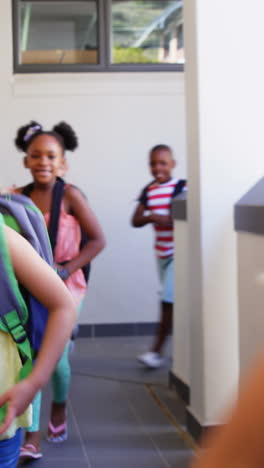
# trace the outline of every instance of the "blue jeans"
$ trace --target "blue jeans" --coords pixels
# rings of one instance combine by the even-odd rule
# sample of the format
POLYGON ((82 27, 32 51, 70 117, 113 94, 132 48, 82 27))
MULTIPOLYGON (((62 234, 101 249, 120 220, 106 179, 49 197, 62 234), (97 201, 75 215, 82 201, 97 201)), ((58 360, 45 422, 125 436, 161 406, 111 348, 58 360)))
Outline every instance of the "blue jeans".
POLYGON ((16 468, 18 461, 20 452, 20 448, 22 443, 22 430, 18 429, 14 437, 10 438, 11 439, 0 440, 0 467, 3 468, 16 468))

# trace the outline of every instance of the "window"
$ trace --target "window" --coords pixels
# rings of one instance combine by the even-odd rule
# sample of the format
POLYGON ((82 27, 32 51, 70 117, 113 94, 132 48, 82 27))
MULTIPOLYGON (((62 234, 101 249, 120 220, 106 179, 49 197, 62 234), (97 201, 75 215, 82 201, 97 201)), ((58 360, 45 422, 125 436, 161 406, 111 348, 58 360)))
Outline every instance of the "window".
POLYGON ((182 70, 184 62, 183 33, 183 11, 182 0, 46 0, 13 0, 14 67, 14 71, 23 73, 27 72, 90 71, 151 71, 182 70))
POLYGON ((172 64, 183 63, 183 51, 182 40, 179 48, 180 30, 182 27, 182 2, 178 1, 112 1, 111 20, 111 63, 136 63, 159 64, 172 64))

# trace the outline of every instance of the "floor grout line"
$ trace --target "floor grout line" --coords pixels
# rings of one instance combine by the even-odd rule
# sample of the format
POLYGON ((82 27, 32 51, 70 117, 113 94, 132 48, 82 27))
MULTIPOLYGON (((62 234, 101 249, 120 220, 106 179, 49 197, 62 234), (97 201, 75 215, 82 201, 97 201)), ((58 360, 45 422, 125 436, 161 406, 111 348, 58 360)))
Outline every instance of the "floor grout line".
POLYGON ((84 376, 89 378, 96 379, 111 381, 122 383, 135 384, 135 385, 144 386, 153 399, 160 408, 163 413, 167 419, 171 424, 171 425, 175 427, 176 431, 184 442, 193 450, 197 449, 197 445, 193 439, 189 434, 177 421, 169 409, 161 400, 158 396, 153 387, 163 388, 167 389, 166 385, 158 383, 150 383, 128 379, 122 379, 113 377, 97 375, 89 374, 81 372, 75 372, 75 375, 84 376))
POLYGON ((81 446, 85 459, 87 463, 88 468, 92 468, 92 466, 87 452, 86 449, 81 433, 76 416, 75 415, 71 401, 70 397, 69 399, 68 402, 71 410, 72 416, 76 429, 77 433, 79 437, 81 446))
POLYGON ((181 425, 180 425, 172 414, 169 409, 161 400, 158 396, 155 391, 152 387, 152 384, 145 384, 145 386, 147 390, 153 399, 159 407, 167 419, 175 428, 179 435, 189 447, 193 450, 197 448, 197 445, 187 431, 185 431, 181 425))
MULTIPOLYGON (((167 388, 167 386, 163 384, 149 383, 131 380, 129 379, 123 379, 105 376, 101 376, 79 372, 76 372, 73 374, 86 377, 93 379, 106 380, 120 383, 121 388, 123 383, 134 384, 144 387, 147 391, 154 401, 159 407, 166 418, 174 428, 176 432, 189 448, 193 449, 197 447, 196 446, 193 441, 191 437, 180 425, 176 420, 167 407, 160 399, 152 387, 167 388)), ((153 445, 156 451, 163 463, 166 468, 172 468, 168 461, 167 461, 159 447, 151 435, 147 431, 144 427, 144 421, 137 412, 130 398, 126 395, 127 402, 132 413, 136 419, 140 424, 140 426, 146 435, 153 445)), ((88 454, 86 452, 85 447, 84 450, 89 462, 88 454)), ((78 432, 82 442, 82 438, 79 429, 78 432)), ((78 428, 77 420, 75 420, 77 426, 78 428)), ((83 447, 85 445, 82 443, 83 447)))
POLYGON ((152 436, 150 435, 144 427, 144 423, 143 419, 139 416, 133 404, 128 396, 127 395, 127 399, 129 407, 132 413, 139 423, 143 431, 146 435, 153 445, 156 451, 163 463, 166 468, 172 468, 163 455, 159 447, 156 443, 152 436))
POLYGON ((168 388, 168 386, 164 384, 156 382, 147 382, 124 378, 113 377, 100 375, 87 373, 84 371, 74 371, 73 370, 72 375, 82 376, 94 379, 104 380, 117 382, 124 383, 140 385, 144 386, 145 385, 151 385, 162 388, 168 388))

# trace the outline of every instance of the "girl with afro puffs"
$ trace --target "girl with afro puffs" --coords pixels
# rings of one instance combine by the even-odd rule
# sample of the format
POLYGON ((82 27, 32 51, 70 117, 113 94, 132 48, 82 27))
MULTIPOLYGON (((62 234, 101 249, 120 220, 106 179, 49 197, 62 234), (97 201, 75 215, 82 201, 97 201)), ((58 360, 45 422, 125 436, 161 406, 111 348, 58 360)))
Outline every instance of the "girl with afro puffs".
MULTIPOLYGON (((58 223, 58 232, 56 245, 54 253, 54 258, 59 276, 64 280, 74 299, 79 309, 85 294, 87 285, 83 273, 82 268, 94 258, 104 247, 105 243, 103 234, 96 217, 84 196, 78 188, 69 184, 65 184, 58 223), (89 241, 80 250, 81 231, 85 233, 89 241)), ((24 165, 31 173, 33 181, 29 186, 16 188, 14 192, 28 195, 43 214, 48 228, 50 218, 54 189, 58 180, 57 176, 61 168, 65 166, 65 150, 74 151, 78 145, 78 139, 72 127, 63 121, 46 132, 37 121, 31 121, 30 123, 18 129, 15 143, 18 149, 24 152, 24 165)), ((48 441, 56 443, 65 441, 67 437, 66 404, 70 381, 69 347, 68 343, 52 376, 53 399, 47 437, 48 441)), ((41 397, 39 392, 33 403, 33 424, 28 429, 25 435, 24 447, 21 451, 21 459, 34 458, 42 456, 40 449, 40 433, 39 428, 41 397)))

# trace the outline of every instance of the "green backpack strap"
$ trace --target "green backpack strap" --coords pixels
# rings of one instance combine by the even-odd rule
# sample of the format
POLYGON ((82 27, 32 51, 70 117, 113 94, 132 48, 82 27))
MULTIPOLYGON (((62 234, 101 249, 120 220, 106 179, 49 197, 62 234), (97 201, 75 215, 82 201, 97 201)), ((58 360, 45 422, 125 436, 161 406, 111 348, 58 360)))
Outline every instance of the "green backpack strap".
MULTIPOLYGON (((29 375, 32 369, 33 363, 32 357, 33 355, 29 339, 21 316, 24 315, 24 321, 27 320, 28 313, 26 305, 22 296, 16 279, 7 245, 3 227, 5 223, 2 214, 0 214, 0 260, 1 272, 0 270, 1 283, 2 297, 0 321, 0 330, 10 334, 17 347, 21 360, 22 365, 17 380, 20 381, 29 375), (5 306, 12 303, 12 297, 14 300, 14 304, 20 312, 21 317, 15 308, 6 312, 5 306), (9 296, 8 302, 5 299, 5 295, 9 296)), ((7 409, 7 405, 0 408, 0 421, 2 422, 5 417, 7 409)))
POLYGON ((16 343, 21 360, 22 366, 19 373, 18 380, 22 380, 29 375, 32 369, 33 365, 33 356, 31 347, 29 339, 25 328, 16 310, 12 310, 6 314, 2 319, 7 331, 11 335, 14 342, 16 343))
POLYGON ((26 325, 28 318, 28 312, 26 304, 19 288, 12 264, 7 244, 3 227, 5 223, 3 215, 0 213, 0 268, 1 288, 3 292, 3 295, 1 299, 0 322, 0 328, 3 332, 9 332, 17 346, 22 362, 22 367, 19 374, 19 381, 28 375, 32 368, 32 356, 33 356, 25 325, 26 325))
POLYGON ((3 226, 5 225, 3 216, 0 213, 0 265, 1 269, 0 274, 2 291, 4 291, 1 303, 0 318, 0 328, 3 332, 9 332, 17 346, 22 362, 22 367, 19 374, 19 381, 29 374, 32 368, 32 356, 33 356, 25 325, 28 318, 28 312, 27 307, 18 285, 13 268, 5 237, 3 226))
MULTIPOLYGON (((4 322, 8 331, 12 337, 16 344, 18 349, 22 364, 18 377, 18 381, 22 380, 30 374, 32 370, 33 365, 32 358, 32 352, 29 340, 26 332, 24 327, 21 323, 21 321, 16 311, 14 310, 5 315, 4 319, 2 319, 4 322)), ((0 423, 5 419, 7 409, 7 405, 0 408, 0 423)))

